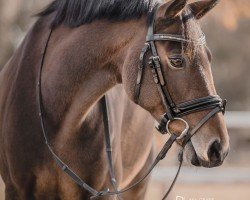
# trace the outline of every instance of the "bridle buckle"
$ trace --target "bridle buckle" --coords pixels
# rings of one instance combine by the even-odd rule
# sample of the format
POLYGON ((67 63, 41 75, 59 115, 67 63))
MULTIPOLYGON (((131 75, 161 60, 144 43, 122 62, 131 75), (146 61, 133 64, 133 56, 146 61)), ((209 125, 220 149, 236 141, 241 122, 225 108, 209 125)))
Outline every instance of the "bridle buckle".
POLYGON ((227 100, 225 98, 222 102, 221 109, 223 115, 224 115, 226 110, 227 100))
POLYGON ((158 56, 152 56, 151 59, 155 62, 160 62, 160 57, 158 56))

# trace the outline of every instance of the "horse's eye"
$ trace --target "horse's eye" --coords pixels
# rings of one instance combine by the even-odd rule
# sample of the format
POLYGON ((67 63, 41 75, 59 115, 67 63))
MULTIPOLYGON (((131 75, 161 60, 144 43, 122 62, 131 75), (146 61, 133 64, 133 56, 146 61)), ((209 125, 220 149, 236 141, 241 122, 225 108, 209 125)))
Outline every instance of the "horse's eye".
POLYGON ((182 69, 184 66, 184 59, 180 56, 173 56, 175 57, 170 57, 169 59, 170 63, 170 67, 177 68, 178 69, 182 69))

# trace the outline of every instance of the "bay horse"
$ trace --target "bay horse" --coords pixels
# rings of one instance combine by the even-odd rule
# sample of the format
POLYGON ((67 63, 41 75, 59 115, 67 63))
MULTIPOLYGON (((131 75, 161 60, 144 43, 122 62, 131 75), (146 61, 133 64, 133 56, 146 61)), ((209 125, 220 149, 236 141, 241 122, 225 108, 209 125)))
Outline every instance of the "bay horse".
MULTIPOLYGON (((44 141, 39 112, 37 85, 41 88, 44 122, 51 145, 58 156, 86 182, 98 191, 106 187, 111 187, 105 153, 104 128, 100 99, 107 93, 107 102, 109 109, 111 132, 111 139, 113 147, 113 160, 118 188, 125 188, 143 175, 153 160, 153 137, 152 133, 153 123, 151 117, 165 126, 166 120, 170 119, 169 132, 181 132, 184 121, 193 129, 205 118, 205 123, 196 130, 196 134, 186 140, 178 140, 178 144, 185 143, 184 156, 186 161, 196 166, 213 167, 221 165, 229 150, 229 139, 222 112, 217 111, 210 116, 210 106, 200 110, 199 106, 209 105, 216 93, 211 70, 211 54, 206 44, 197 45, 195 41, 200 40, 202 33, 197 21, 216 5, 217 0, 206 0, 187 4, 187 0, 175 0, 161 4, 148 0, 121 1, 117 0, 54 0, 44 11, 39 14, 39 18, 29 32, 20 46, 1 71, 0 76, 0 171, 6 187, 5 196, 7 200, 41 199, 55 200, 88 199, 92 195, 78 186, 58 167, 44 141), (195 113, 187 113, 181 117, 182 121, 170 117, 179 111, 168 105, 170 99, 163 96, 163 90, 170 94, 172 102, 184 109, 197 109, 195 113), (145 44, 148 28, 155 32, 148 38, 146 48, 153 52, 141 53, 141 49, 145 44), (152 63, 143 63, 143 77, 141 69, 140 54, 152 63), (43 69, 40 78, 41 61, 43 69)), ((121 195, 125 199, 144 199, 148 183, 144 181, 132 190, 121 195)), ((106 196, 101 199, 112 199, 114 196, 106 196)), ((165 131, 159 126, 159 131, 165 131)))

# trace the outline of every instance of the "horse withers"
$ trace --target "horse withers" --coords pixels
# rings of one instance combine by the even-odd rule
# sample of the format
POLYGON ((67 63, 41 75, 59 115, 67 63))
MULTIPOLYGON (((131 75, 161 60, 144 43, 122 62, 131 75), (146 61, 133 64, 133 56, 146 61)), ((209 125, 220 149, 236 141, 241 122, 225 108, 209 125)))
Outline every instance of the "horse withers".
MULTIPOLYGON (((118 187, 123 188, 129 185, 142 176, 152 162, 153 152, 152 120, 144 110, 148 111, 155 120, 161 122, 163 118, 174 118, 177 112, 172 105, 181 105, 179 109, 188 109, 208 103, 207 97, 215 97, 216 93, 211 71, 211 54, 206 44, 198 44, 194 41, 200 41, 203 35, 198 22, 217 2, 216 0, 206 0, 188 4, 186 0, 176 0, 158 5, 149 0, 117 1, 100 0, 86 1, 71 0, 67 1, 56 0, 45 9, 29 32, 20 46, 0 73, 0 171, 6 186, 5 199, 88 199, 91 195, 73 182, 56 164, 44 141, 39 115, 37 86, 40 82, 46 130, 51 145, 59 157, 90 185, 98 191, 110 186, 109 174, 105 156, 104 128, 99 100, 104 94, 117 85, 122 85, 113 90, 107 97, 109 108, 113 157, 118 187), (153 33, 163 37, 157 41, 157 37, 147 38, 148 48, 143 61, 153 61, 143 63, 143 72, 139 82, 138 73, 141 65, 140 58, 141 50, 145 45, 145 40, 153 21, 153 33), (42 62, 43 67, 40 81, 39 71, 42 62), (135 90, 138 82, 140 85, 140 90, 135 90), (164 35, 168 37, 162 42, 164 35), (154 54, 159 55, 156 60, 154 54), (172 41, 168 36, 172 35, 172 41)), ((196 132, 186 143, 184 151, 185 160, 197 166, 212 167, 221 165, 228 152, 229 146, 229 139, 222 112, 215 112, 196 132)), ((195 126, 213 109, 207 108, 181 116, 192 130, 195 126)), ((147 186, 147 181, 121 196, 125 199, 144 199, 147 186)), ((170 132, 177 132, 183 127, 179 120, 172 120, 170 132)))

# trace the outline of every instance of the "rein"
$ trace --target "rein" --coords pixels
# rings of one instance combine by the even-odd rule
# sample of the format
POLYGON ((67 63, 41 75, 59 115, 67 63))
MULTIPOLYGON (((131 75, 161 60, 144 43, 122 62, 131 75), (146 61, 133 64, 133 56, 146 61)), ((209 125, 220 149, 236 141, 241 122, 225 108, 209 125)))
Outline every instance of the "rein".
POLYGON ((166 111, 156 129, 163 134, 170 133, 170 138, 166 142, 162 149, 159 153, 151 166, 142 178, 125 189, 119 190, 117 184, 115 176, 112 158, 112 150, 110 138, 110 131, 108 117, 108 113, 105 96, 101 98, 101 104, 103 116, 103 121, 105 133, 106 152, 111 182, 114 190, 112 193, 108 190, 98 191, 96 190, 85 182, 68 166, 60 158, 54 151, 49 141, 45 124, 45 114, 42 101, 42 91, 41 87, 42 73, 45 58, 49 41, 51 37, 53 30, 51 29, 44 48, 41 61, 37 89, 39 116, 44 139, 49 151, 60 168, 79 186, 92 194, 91 199, 107 196, 111 196, 116 195, 119 200, 121 200, 121 194, 130 190, 145 180, 159 162, 164 158, 175 141, 178 140, 183 139, 182 145, 182 149, 179 155, 179 167, 174 179, 166 194, 164 195, 163 200, 167 198, 175 183, 179 174, 183 161, 183 150, 192 137, 209 119, 219 112, 225 112, 226 100, 222 101, 219 96, 210 96, 191 100, 177 105, 172 101, 171 96, 166 88, 166 83, 163 75, 159 56, 154 42, 157 41, 193 42, 199 45, 205 44, 205 37, 204 33, 198 41, 186 40, 182 35, 162 34, 154 34, 154 18, 158 7, 156 5, 153 10, 153 14, 150 20, 145 46, 144 46, 140 55, 140 59, 141 63, 139 67, 135 90, 135 102, 138 103, 139 99, 141 85, 145 66, 144 64, 146 55, 150 50, 152 55, 149 59, 148 63, 151 69, 153 76, 166 111), (187 122, 180 117, 196 112, 212 109, 192 130, 189 130, 189 126, 187 122), (168 130, 170 121, 180 120, 186 124, 186 129, 179 135, 175 133, 171 133, 168 130))

